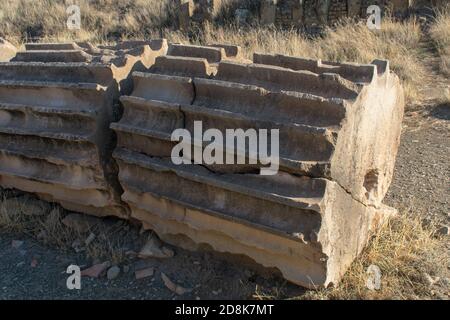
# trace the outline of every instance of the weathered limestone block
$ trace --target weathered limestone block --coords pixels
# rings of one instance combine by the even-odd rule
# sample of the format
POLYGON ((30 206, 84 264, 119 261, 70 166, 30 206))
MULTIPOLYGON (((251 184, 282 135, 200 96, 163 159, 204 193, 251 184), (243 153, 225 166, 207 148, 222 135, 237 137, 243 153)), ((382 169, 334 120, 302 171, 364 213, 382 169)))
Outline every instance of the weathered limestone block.
MULTIPOLYGON (((220 60, 216 73, 207 74, 209 53, 205 58, 174 56, 179 61, 163 64, 172 67, 165 69, 159 61, 170 57, 159 58, 149 73, 134 73, 134 90, 132 94, 121 98, 125 113, 120 121, 110 126, 117 132, 118 141, 114 156, 119 166, 119 180, 124 190, 122 198, 130 207, 132 217, 143 222, 144 227, 154 230, 164 240, 189 249, 212 249, 221 252, 247 256, 263 266, 277 269, 290 281, 308 287, 325 287, 339 281, 353 260, 363 249, 369 237, 395 210, 381 204, 390 182, 399 140, 403 109, 403 93, 397 76, 390 72, 388 62, 378 60, 369 65, 342 64, 289 57, 255 54, 254 63, 220 60), (174 129, 186 129, 193 134, 193 121, 202 121, 203 129, 276 129, 280 130, 280 171, 274 176, 257 175, 263 164, 223 165, 174 164, 170 157, 176 142, 170 140, 174 129)), ((248 149, 233 153, 248 158, 248 149)), ((200 147, 197 141, 193 147, 200 147)))
POLYGON ((103 216, 114 215, 124 218, 128 218, 128 209, 120 199, 122 191, 117 179, 117 166, 111 155, 115 145, 113 133, 109 128, 110 123, 119 119, 121 112, 118 106, 119 95, 131 92, 132 83, 130 78, 132 71, 145 71, 154 63, 156 56, 167 53, 167 43, 163 41, 153 41, 152 46, 123 44, 124 48, 96 48, 88 44, 26 44, 27 51, 20 52, 12 62, 0 64, 0 186, 8 188, 14 188, 37 194, 45 200, 57 202, 68 209, 103 216))
POLYGON ((197 58, 201 58, 205 59, 210 63, 218 63, 223 60, 241 59, 241 50, 239 46, 225 45, 217 44, 213 44, 206 46, 189 45, 179 44, 169 44, 168 55, 172 56, 176 56, 197 58))
POLYGON ((214 20, 223 8, 223 6, 226 1, 218 0, 179 0, 178 7, 178 22, 180 29, 185 31, 189 29, 191 22, 201 24, 208 21, 210 22, 214 20))
POLYGON ((194 4, 193 0, 180 0, 178 11, 178 19, 179 27, 180 29, 185 31, 189 29, 191 19, 194 13, 194 4))
MULTIPOLYGON (((403 115, 404 99, 403 91, 398 77, 390 72, 388 61, 375 60, 371 65, 339 64, 275 55, 255 54, 254 61, 258 63, 280 67, 290 68, 294 74, 299 72, 304 73, 309 71, 321 77, 332 78, 335 83, 353 90, 354 96, 343 96, 331 91, 332 86, 317 86, 318 91, 313 93, 325 98, 330 92, 344 107, 344 117, 336 124, 338 128, 331 157, 327 159, 327 171, 324 176, 338 182, 343 188, 352 193, 355 198, 364 203, 379 206, 384 198, 392 179, 395 161, 399 145, 403 115)), ((286 77, 286 83, 290 80, 286 77)))
POLYGON ((277 0, 263 0, 262 2, 261 0, 260 11, 260 23, 263 25, 268 25, 275 24, 276 20, 277 4, 277 0))
POLYGON ((17 50, 14 45, 13 45, 4 39, 2 38, 0 38, 0 62, 7 62, 11 60, 16 54, 17 50))
POLYGON ((356 17, 361 15, 361 0, 347 0, 348 12, 348 16, 351 17, 356 17))

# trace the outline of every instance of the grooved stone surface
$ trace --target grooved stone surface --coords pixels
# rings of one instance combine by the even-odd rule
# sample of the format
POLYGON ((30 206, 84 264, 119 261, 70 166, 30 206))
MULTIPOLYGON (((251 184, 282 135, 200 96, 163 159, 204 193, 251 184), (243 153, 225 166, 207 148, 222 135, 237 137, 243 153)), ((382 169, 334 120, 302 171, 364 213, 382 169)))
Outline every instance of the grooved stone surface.
MULTIPOLYGON (((342 64, 291 57, 255 54, 253 62, 218 60, 209 48, 178 45, 169 50, 169 57, 159 58, 149 73, 133 73, 134 89, 133 94, 120 98, 125 110, 122 119, 110 127, 116 131, 118 141, 114 156, 119 166, 119 180, 124 190, 122 198, 130 207, 132 217, 142 222, 146 228, 154 230, 164 240, 189 249, 208 249, 246 256, 266 267, 279 269, 288 280, 307 287, 326 286, 338 282, 350 264, 365 246, 370 234, 396 210, 383 205, 382 201, 390 184, 399 141, 404 104, 403 93, 398 77, 390 71, 388 61, 376 60, 370 65, 342 64), (169 157, 176 142, 170 141, 174 129, 187 129, 192 135, 194 121, 202 121, 203 130, 214 128, 222 132, 228 129, 280 129, 280 171, 275 176, 264 176, 257 174, 264 164, 226 165, 174 165, 169 157)), ((249 158, 248 145, 246 150, 238 150, 233 154, 249 158)))
POLYGON ((163 40, 143 44, 125 43, 116 47, 98 48, 86 43, 48 44, 27 44, 25 51, 19 52, 11 62, 0 64, 0 183, 2 187, 19 189, 25 191, 35 193, 45 200, 59 203, 67 209, 103 216, 114 215, 126 219, 129 214, 128 208, 120 199, 122 190, 117 179, 117 166, 111 155, 115 145, 113 133, 109 128, 110 123, 119 119, 120 115, 118 100, 120 95, 131 92, 131 73, 137 70, 144 71, 154 63, 156 56, 167 53, 167 43, 163 40))

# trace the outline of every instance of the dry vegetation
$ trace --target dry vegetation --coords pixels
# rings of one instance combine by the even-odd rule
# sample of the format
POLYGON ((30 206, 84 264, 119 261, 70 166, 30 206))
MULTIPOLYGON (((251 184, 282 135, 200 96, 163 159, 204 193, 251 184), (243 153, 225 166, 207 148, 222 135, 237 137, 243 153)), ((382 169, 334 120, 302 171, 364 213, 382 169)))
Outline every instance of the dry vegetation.
MULTIPOLYGON (((382 30, 374 32, 369 30, 364 23, 356 24, 350 21, 344 21, 334 30, 328 29, 322 38, 311 39, 294 30, 269 29, 260 27, 241 28, 231 25, 222 26, 212 25, 187 35, 175 31, 174 1, 148 0, 79 0, 82 17, 82 31, 71 31, 64 27, 67 19, 66 6, 62 0, 4 0, 5 4, 0 9, 0 35, 18 44, 28 41, 63 41, 74 40, 101 43, 122 39, 165 37, 173 41, 198 43, 221 42, 241 45, 249 56, 256 51, 274 52, 330 60, 369 63, 376 58, 389 59, 392 67, 403 80, 408 102, 413 103, 420 102, 420 84, 426 71, 422 63, 420 47, 421 33, 419 24, 413 19, 403 22, 396 22, 390 19, 384 19, 382 30)), ((448 51, 448 25, 449 17, 448 12, 443 12, 433 33, 437 42, 442 43, 444 53, 448 51)))
MULTIPOLYGON (((448 276, 448 269, 449 253, 448 242, 437 235, 437 226, 432 222, 425 226, 421 216, 416 215, 414 210, 404 210, 402 214, 388 222, 384 227, 375 234, 360 258, 355 261, 342 282, 338 287, 325 290, 307 291, 304 295, 291 298, 296 299, 417 299, 438 298, 442 297, 442 291, 448 290, 448 283, 437 280, 435 284, 430 284, 430 279, 442 279, 448 276), (366 283, 368 277, 366 272, 368 267, 373 264, 381 268, 382 276, 381 290, 372 291, 367 288, 366 283)), ((87 237, 67 227, 61 222, 66 212, 55 205, 48 214, 41 216, 29 215, 39 200, 32 198, 28 201, 21 201, 14 198, 0 200, 0 232, 10 232, 25 233, 46 243, 65 250, 72 250, 72 244, 75 240, 87 237), (42 238, 42 232, 47 236, 42 238)), ((125 260, 124 245, 117 233, 124 232, 124 224, 116 224, 99 227, 92 231, 97 234, 96 240, 86 248, 87 256, 91 258, 100 258, 107 259, 115 263, 121 263, 125 260)), ((285 296, 284 288, 279 288, 269 293, 260 292, 257 287, 253 298, 260 299, 268 299, 279 298, 278 294, 285 296)))
POLYGON ((235 27, 228 28, 208 26, 196 39, 190 40, 197 43, 206 43, 217 42, 238 44, 242 46, 250 59, 254 51, 286 54, 333 61, 349 61, 365 63, 369 63, 378 58, 390 59, 392 68, 402 79, 405 87, 405 91, 409 102, 414 102, 420 99, 418 88, 425 72, 420 60, 420 48, 419 44, 421 37, 420 27, 414 19, 404 22, 395 22, 388 19, 383 22, 383 29, 376 32, 370 31, 363 23, 357 24, 350 21, 344 21, 334 29, 328 29, 323 37, 314 39, 307 38, 294 30, 261 29, 242 30, 235 27))
POLYGON ((450 5, 448 5, 437 11, 437 15, 435 23, 431 30, 431 34, 436 44, 439 53, 441 57, 441 68, 444 73, 450 76, 450 5))
POLYGON ((444 239, 439 237, 436 232, 436 225, 432 224, 425 227, 423 220, 412 210, 404 210, 402 214, 388 222, 373 238, 361 257, 355 261, 340 285, 336 288, 314 292, 310 292, 303 298, 324 299, 422 299, 447 298, 441 293, 449 290, 448 284, 443 279, 448 276, 448 264, 450 260, 448 242, 444 239), (367 270, 370 265, 375 265, 380 268, 382 275, 381 290, 369 290, 365 284, 368 278, 367 270), (430 279, 435 281, 434 285, 430 284, 430 279))
MULTIPOLYGON (((24 196, 7 198, 0 191, 0 231, 3 232, 26 234, 43 242, 48 245, 54 246, 63 250, 73 250, 73 244, 77 241, 86 239, 89 234, 83 234, 75 229, 69 228, 62 222, 67 212, 56 205, 51 205, 31 197, 24 196), (37 205, 42 208, 47 212, 43 215, 35 215, 37 205)), ((100 224, 95 226, 89 231, 96 235, 95 241, 85 246, 86 253, 87 257, 94 259, 100 258, 107 259, 114 263, 120 263, 125 259, 124 244, 125 239, 114 235, 120 231, 127 231, 122 227, 126 222, 119 221, 118 223, 112 224, 100 224)))

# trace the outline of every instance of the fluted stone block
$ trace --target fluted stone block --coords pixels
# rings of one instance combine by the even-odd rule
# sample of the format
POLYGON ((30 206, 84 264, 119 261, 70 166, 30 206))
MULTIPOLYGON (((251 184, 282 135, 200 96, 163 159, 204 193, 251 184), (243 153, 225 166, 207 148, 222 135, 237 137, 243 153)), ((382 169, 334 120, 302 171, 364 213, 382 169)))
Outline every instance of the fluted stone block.
POLYGON ((117 165, 111 156, 115 143, 114 133, 108 128, 111 122, 118 121, 122 113, 118 104, 119 95, 131 92, 132 88, 131 73, 137 70, 144 71, 152 66, 156 57, 167 52, 167 42, 162 40, 146 43, 126 43, 113 47, 97 48, 87 43, 47 44, 26 44, 26 51, 19 52, 11 63, 0 63, 0 186, 8 188, 14 188, 34 193, 46 200, 59 203, 67 209, 103 216, 115 215, 124 218, 129 217, 129 210, 119 197, 123 191, 117 179, 117 165))
MULTIPOLYGON (((213 249, 220 252, 246 256, 265 267, 276 268, 290 281, 308 287, 325 287, 339 281, 355 257, 362 251, 370 236, 395 210, 383 205, 382 201, 390 183, 399 141, 404 104, 402 87, 397 76, 390 71, 388 62, 377 60, 367 65, 332 63, 286 56, 255 54, 253 63, 219 58, 215 50, 178 46, 169 51, 173 56, 159 58, 149 73, 133 73, 134 92, 121 98, 125 113, 121 120, 111 126, 117 132, 118 142, 114 157, 119 165, 119 180, 124 190, 122 199, 131 209, 131 215, 168 242, 190 249, 213 249), (263 163, 226 165, 189 164, 175 165, 171 159, 171 153, 177 142, 171 140, 172 131, 186 128, 192 135, 195 121, 201 121, 204 129, 280 129, 280 171, 274 176, 258 175, 263 163)), ((249 150, 235 150, 236 155, 248 158, 249 150)))

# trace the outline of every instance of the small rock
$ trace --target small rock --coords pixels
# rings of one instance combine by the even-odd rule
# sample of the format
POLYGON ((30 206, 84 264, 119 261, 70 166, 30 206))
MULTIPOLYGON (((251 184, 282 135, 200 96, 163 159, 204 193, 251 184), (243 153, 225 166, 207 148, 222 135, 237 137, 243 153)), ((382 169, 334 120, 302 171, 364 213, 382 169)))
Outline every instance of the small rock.
POLYGON ((119 275, 121 271, 119 267, 117 266, 113 266, 108 270, 107 275, 108 280, 112 280, 116 279, 119 275))
POLYGON ((442 236, 448 236, 450 235, 449 230, 449 226, 446 225, 442 225, 437 231, 438 234, 442 236))
POLYGON ((87 232, 96 225, 100 222, 100 219, 86 215, 73 213, 66 216, 62 221, 63 224, 68 227, 79 233, 85 233, 87 232))
POLYGON ((123 268, 123 272, 126 273, 128 273, 130 271, 130 267, 127 265, 126 264, 123 268))
POLYGON ((82 271, 81 274, 81 276, 96 278, 100 277, 105 270, 110 267, 111 263, 108 261, 100 264, 94 265, 91 267, 82 271))
POLYGON ((31 262, 30 266, 33 268, 37 267, 38 263, 37 259, 35 258, 33 258, 31 262))
POLYGON ((170 249, 166 247, 163 247, 163 245, 161 241, 157 238, 155 236, 151 236, 139 253, 138 256, 140 258, 170 258, 174 256, 174 252, 170 249))
POLYGON ((135 271, 135 278, 138 280, 153 276, 154 272, 154 268, 148 268, 144 269, 135 271))
POLYGON ((24 241, 16 240, 12 240, 12 243, 11 244, 12 248, 17 249, 19 249, 24 243, 24 241))
POLYGON ((192 289, 185 288, 180 286, 176 284, 168 278, 165 274, 161 272, 161 277, 166 287, 170 290, 178 295, 182 295, 186 293, 188 293, 192 291, 192 289))
POLYGON ((16 47, 4 39, 2 38, 0 38, 0 62, 8 62, 13 58, 16 56, 17 51, 16 47))

